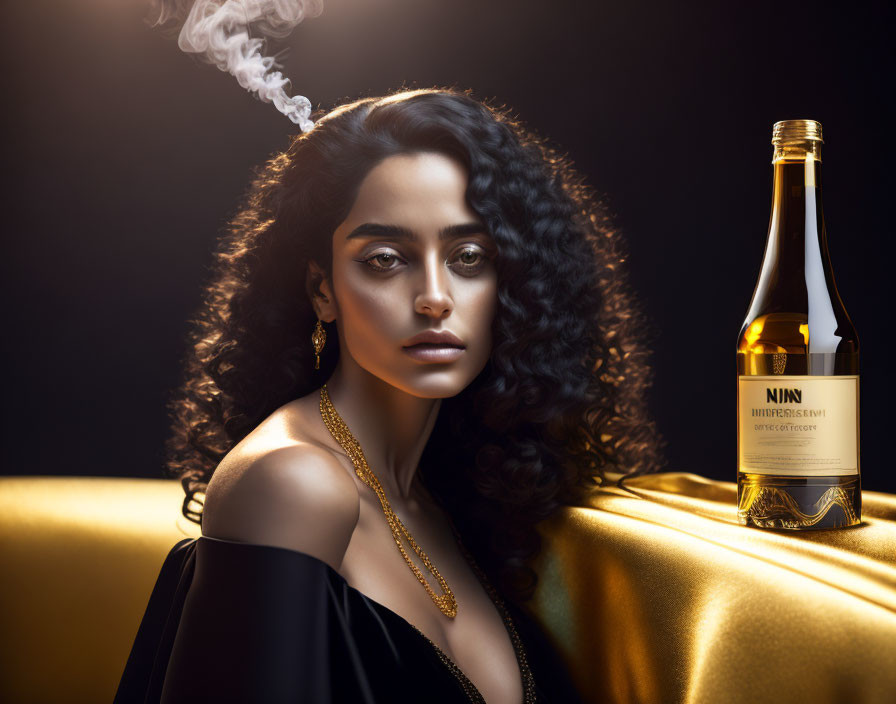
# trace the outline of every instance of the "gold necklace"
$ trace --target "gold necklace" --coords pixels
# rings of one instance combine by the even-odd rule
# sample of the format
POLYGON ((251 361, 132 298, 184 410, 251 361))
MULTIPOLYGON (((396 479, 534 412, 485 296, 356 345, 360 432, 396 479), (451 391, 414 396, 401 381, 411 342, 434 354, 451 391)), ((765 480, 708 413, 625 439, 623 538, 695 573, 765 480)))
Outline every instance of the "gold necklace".
POLYGON ((369 466, 360 445, 332 404, 325 383, 320 390, 320 410, 323 421, 335 439, 343 448, 351 460, 358 476, 365 484, 374 490, 378 497, 398 548, 407 563, 443 614, 453 619, 457 613, 457 604, 453 593, 444 579, 391 508, 381 484, 369 466), (413 549, 441 586, 443 594, 436 594, 426 580, 421 571, 408 555, 400 539, 403 534, 413 549))

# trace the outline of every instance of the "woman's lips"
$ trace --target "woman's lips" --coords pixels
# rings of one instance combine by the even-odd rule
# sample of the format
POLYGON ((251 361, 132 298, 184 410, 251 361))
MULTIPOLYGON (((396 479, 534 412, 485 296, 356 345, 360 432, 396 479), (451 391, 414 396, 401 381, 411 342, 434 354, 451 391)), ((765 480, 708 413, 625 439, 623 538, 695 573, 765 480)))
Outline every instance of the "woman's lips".
POLYGON ((427 343, 422 343, 407 347, 402 347, 403 351, 411 357, 420 361, 429 362, 448 362, 455 361, 464 353, 465 349, 460 347, 427 343))

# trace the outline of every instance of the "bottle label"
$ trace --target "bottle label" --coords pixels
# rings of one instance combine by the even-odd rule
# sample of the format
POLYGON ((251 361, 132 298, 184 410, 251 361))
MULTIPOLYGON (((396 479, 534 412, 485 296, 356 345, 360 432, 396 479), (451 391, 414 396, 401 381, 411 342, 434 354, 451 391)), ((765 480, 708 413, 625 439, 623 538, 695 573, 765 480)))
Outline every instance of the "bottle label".
POLYGON ((859 473, 858 376, 759 376, 739 375, 738 380, 738 420, 739 470, 745 472, 797 476, 818 476, 851 475, 859 473))

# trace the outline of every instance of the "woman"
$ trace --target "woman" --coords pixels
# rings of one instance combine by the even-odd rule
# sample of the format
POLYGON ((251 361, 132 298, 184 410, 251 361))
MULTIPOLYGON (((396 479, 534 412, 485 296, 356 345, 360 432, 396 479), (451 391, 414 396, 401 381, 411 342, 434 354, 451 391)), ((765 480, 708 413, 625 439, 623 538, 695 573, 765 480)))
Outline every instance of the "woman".
POLYGON ((217 256, 216 271, 195 326, 183 386, 173 401, 169 472, 184 479, 184 514, 201 524, 203 538, 178 543, 165 562, 119 689, 118 700, 404 701, 573 702, 576 696, 558 656, 521 607, 536 587, 529 561, 540 550, 536 523, 576 500, 608 469, 632 473, 654 470, 659 462, 658 442, 642 401, 647 375, 640 320, 620 276, 620 239, 569 164, 507 115, 456 90, 408 91, 349 103, 328 113, 260 171, 217 256))

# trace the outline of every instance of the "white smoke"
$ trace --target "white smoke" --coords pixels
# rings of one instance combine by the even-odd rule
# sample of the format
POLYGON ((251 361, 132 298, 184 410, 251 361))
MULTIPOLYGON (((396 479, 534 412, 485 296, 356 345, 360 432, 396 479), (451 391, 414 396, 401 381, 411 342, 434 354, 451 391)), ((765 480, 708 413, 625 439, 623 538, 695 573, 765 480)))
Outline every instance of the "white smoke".
POLYGON ((323 0, 196 0, 184 18, 190 0, 161 0, 154 4, 161 9, 154 25, 162 24, 172 19, 184 21, 178 37, 178 46, 183 51, 198 54, 221 69, 232 74, 243 88, 257 94, 260 100, 271 103, 306 133, 314 124, 310 119, 312 107, 310 101, 303 95, 288 96, 286 92, 290 82, 277 68, 281 68, 273 57, 264 56, 262 52, 266 37, 284 38, 306 17, 319 16, 323 9, 323 0), (256 30, 263 37, 249 37, 250 29, 256 30))

